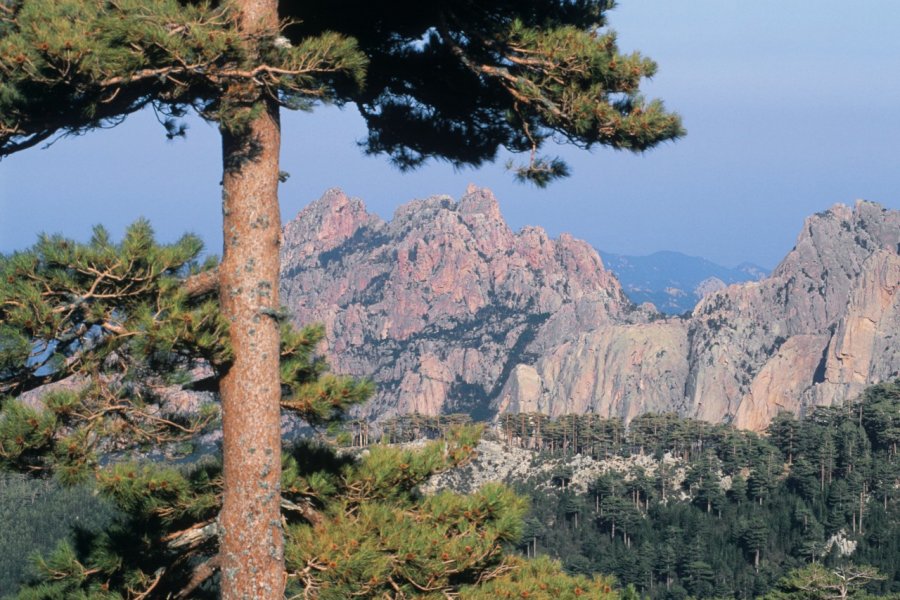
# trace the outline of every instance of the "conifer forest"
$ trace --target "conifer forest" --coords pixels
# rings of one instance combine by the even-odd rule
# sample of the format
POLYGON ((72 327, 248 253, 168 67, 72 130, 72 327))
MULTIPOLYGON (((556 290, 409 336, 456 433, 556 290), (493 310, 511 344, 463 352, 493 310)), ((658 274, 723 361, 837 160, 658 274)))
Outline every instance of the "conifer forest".
POLYGON ((782 578, 813 563, 836 568, 850 563, 875 567, 884 578, 868 582, 871 593, 896 594, 900 591, 900 473, 897 453, 900 440, 900 381, 869 388, 856 403, 840 407, 818 408, 802 420, 781 412, 764 435, 667 415, 644 415, 632 421, 626 431, 620 422, 583 415, 549 419, 540 415, 502 415, 499 432, 514 444, 534 445, 542 458, 577 453, 597 457, 648 455, 655 459, 647 469, 636 465, 624 471, 609 471, 590 482, 584 491, 569 488, 572 471, 562 468, 553 473, 549 487, 541 480, 520 484, 516 489, 533 500, 519 550, 561 557, 567 570, 574 573, 608 572, 650 598, 758 597, 777 593, 782 578))

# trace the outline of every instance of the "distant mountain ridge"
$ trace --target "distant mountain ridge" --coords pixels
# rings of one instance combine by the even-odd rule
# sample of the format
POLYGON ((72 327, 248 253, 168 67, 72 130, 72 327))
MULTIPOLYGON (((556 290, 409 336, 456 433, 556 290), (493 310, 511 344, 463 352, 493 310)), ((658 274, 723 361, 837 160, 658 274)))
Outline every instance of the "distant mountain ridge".
POLYGON ((703 297, 689 317, 668 317, 647 306, 635 305, 592 247, 565 234, 553 241, 538 227, 509 230, 490 191, 471 187, 459 202, 443 195, 400 206, 390 222, 368 213, 361 202, 333 189, 299 213, 284 229, 282 299, 297 322, 324 322, 326 329, 326 352, 336 371, 375 379, 379 392, 365 410, 371 419, 415 411, 429 414, 466 412, 482 419, 503 411, 541 412, 553 415, 587 412, 630 419, 645 412, 667 412, 760 430, 781 409, 803 412, 811 405, 836 403, 855 396, 865 385, 899 376, 900 370, 900 213, 860 200, 853 209, 840 205, 808 218, 794 248, 767 279, 722 288, 703 297))
POLYGON ((761 280, 770 272, 762 267, 746 262, 732 268, 722 266, 706 259, 672 251, 660 251, 644 256, 631 256, 612 253, 598 250, 606 267, 616 275, 629 298, 637 304, 650 302, 661 312, 674 315, 692 311, 695 305, 707 294, 732 284, 761 280))

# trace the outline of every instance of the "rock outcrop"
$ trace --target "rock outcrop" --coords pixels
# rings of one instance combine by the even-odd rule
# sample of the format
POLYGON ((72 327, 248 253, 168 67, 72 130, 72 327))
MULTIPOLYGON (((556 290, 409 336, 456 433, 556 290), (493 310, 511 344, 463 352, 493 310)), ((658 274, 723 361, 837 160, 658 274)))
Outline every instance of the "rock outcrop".
POLYGON ((327 334, 327 353, 335 371, 374 378, 379 385, 378 396, 365 408, 370 415, 384 416, 400 412, 469 412, 480 417, 489 416, 490 403, 517 364, 532 364, 546 349, 562 343, 569 333, 621 321, 627 311, 635 312, 614 276, 605 270, 599 256, 588 244, 566 235, 552 241, 542 229, 531 227, 514 234, 503 221, 497 201, 489 191, 472 188, 458 203, 446 196, 414 201, 398 209, 389 223, 367 213, 361 202, 332 189, 284 227, 282 299, 298 322, 324 322, 327 334))
MULTIPOLYGON (((479 442, 472 460, 464 465, 435 475, 420 489, 427 494, 449 489, 458 493, 474 493, 487 483, 501 482, 512 486, 527 482, 543 490, 559 489, 558 483, 554 483, 554 475, 562 471, 571 474, 565 489, 580 495, 588 493, 591 485, 601 476, 607 473, 618 473, 627 481, 632 480, 635 470, 640 470, 649 477, 655 477, 662 463, 666 469, 666 486, 670 497, 688 499, 682 488, 687 472, 687 463, 667 452, 659 461, 650 455, 638 454, 627 457, 615 456, 600 460, 579 454, 572 456, 551 457, 533 450, 520 448, 490 439, 484 439, 479 442)), ((731 478, 725 475, 722 479, 722 489, 730 489, 731 478)))
POLYGON ((780 407, 802 413, 807 406, 836 403, 855 396, 867 385, 899 375, 898 339, 900 245, 900 212, 886 210, 871 202, 859 201, 853 210, 841 204, 807 219, 795 245, 770 277, 759 282, 729 287, 707 297, 696 307, 690 320, 686 414, 714 421, 733 417, 736 426, 761 430, 780 407))
POLYGON ((591 246, 564 234, 554 241, 539 227, 510 231, 491 192, 471 187, 459 202, 444 196, 414 201, 398 209, 389 223, 367 212, 361 202, 332 189, 287 224, 284 234, 282 298, 297 322, 324 322, 327 334, 325 351, 336 371, 373 378, 380 391, 364 411, 373 418, 414 411, 432 414, 464 411, 482 419, 501 411, 590 412, 629 419, 648 411, 672 411, 713 421, 729 420, 744 428, 762 429, 780 409, 804 412, 809 406, 839 402, 858 393, 866 385, 897 376, 900 369, 900 308, 897 300, 900 277, 900 213, 861 200, 853 209, 840 205, 807 219, 796 245, 768 279, 725 287, 712 281, 690 317, 667 317, 648 304, 634 306, 591 246))

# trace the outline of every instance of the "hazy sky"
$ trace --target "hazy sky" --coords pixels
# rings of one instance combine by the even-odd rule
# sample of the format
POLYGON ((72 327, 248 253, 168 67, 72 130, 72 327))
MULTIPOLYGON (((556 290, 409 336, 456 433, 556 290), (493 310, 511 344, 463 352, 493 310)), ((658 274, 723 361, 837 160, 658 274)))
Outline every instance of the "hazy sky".
MULTIPOLYGON (((457 172, 440 162, 410 174, 400 174, 382 157, 363 157, 355 142, 364 136, 364 124, 353 108, 284 114, 282 169, 292 174, 280 193, 283 218, 289 219, 326 189, 339 186, 385 218, 409 199, 439 194, 459 197, 470 182, 493 189, 512 227, 540 225, 554 235, 567 231, 606 251, 639 255, 667 249, 705 257, 729 266, 748 260, 772 268, 791 247, 806 215, 862 197, 895 209, 900 205, 900 3, 895 0, 816 0, 689 0, 623 0, 609 18, 624 51, 639 50, 659 62, 659 75, 644 88, 683 116, 688 137, 638 156, 603 150, 587 153, 561 148, 573 168, 573 176, 544 190, 514 183, 501 164, 457 172)), ((47 150, 31 149, 0 162, 0 253, 25 248, 44 230, 87 240, 91 225, 102 222, 118 236, 125 225, 141 215, 150 219, 162 240, 171 240, 187 230, 201 234, 211 252, 220 253, 221 237, 219 141, 215 128, 193 118, 186 140, 167 141, 152 113, 143 113, 114 129, 60 141, 47 150)))

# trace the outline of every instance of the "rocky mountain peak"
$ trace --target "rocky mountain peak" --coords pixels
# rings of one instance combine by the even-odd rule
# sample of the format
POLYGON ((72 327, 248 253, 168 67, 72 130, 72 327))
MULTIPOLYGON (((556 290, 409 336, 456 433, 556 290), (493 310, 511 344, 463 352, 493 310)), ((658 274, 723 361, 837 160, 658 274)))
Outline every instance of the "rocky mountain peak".
POLYGON ((456 202, 449 196, 441 195, 420 199, 413 200, 400 206, 395 210, 392 221, 395 225, 412 224, 417 224, 432 220, 442 211, 451 211, 455 210, 456 202))
POLYGON ((333 188, 326 191, 321 198, 313 202, 298 213, 297 217, 285 225, 284 237, 292 239, 302 239, 306 242, 302 250, 297 248, 298 253, 309 255, 313 253, 328 251, 351 239, 361 228, 377 228, 384 223, 375 215, 368 214, 362 200, 348 197, 341 189, 333 188))
POLYGON ((772 278, 782 286, 785 312, 790 313, 794 327, 818 330, 829 326, 844 313, 854 283, 865 269, 864 263, 879 249, 897 252, 900 239, 900 212, 887 210, 873 202, 858 200, 853 209, 841 203, 807 218, 793 248, 772 273, 772 278))
POLYGON ((889 247, 897 242, 900 220, 897 211, 890 211, 876 203, 864 200, 857 200, 852 208, 844 204, 835 204, 828 210, 814 214, 806 219, 797 239, 796 245, 772 274, 777 276, 779 272, 792 270, 805 261, 809 263, 814 257, 829 261, 834 260, 837 248, 841 250, 847 261, 834 266, 847 268, 870 254, 875 247, 889 247))
POLYGON ((538 227, 513 233, 502 218, 498 202, 490 191, 472 186, 457 203, 444 195, 415 201, 397 209, 390 223, 367 214, 362 204, 332 190, 286 225, 282 254, 283 274, 282 298, 299 322, 321 321, 326 324, 328 352, 337 370, 372 377, 383 383, 382 392, 370 408, 380 413, 413 410, 433 413, 442 410, 470 410, 495 393, 516 361, 528 360, 539 344, 553 344, 559 332, 594 326, 629 312, 631 307, 616 279, 604 267, 594 248, 567 235, 553 241, 538 227))
POLYGON ((688 381, 687 394, 695 400, 698 416, 712 420, 725 417, 734 418, 736 425, 754 429, 763 428, 779 409, 802 413, 810 405, 835 403, 852 397, 864 387, 864 382, 874 383, 896 376, 900 369, 894 338, 900 322, 900 307, 893 293, 900 284, 900 255, 896 252, 900 241, 900 214, 872 202, 858 201, 853 209, 841 204, 807 218, 795 244, 770 277, 752 284, 731 287, 707 296, 694 310, 691 329, 691 361, 699 377, 688 381), (727 407, 702 403, 702 399, 724 388, 732 400, 727 407), (700 361, 717 361, 721 366, 715 370, 699 368, 700 361), (885 287, 875 281, 894 280, 885 287), (853 350, 839 350, 853 345, 853 350))
POLYGON ((466 193, 460 200, 458 206, 458 211, 463 215, 483 215, 486 219, 494 221, 503 222, 498 201, 490 190, 483 188, 479 188, 470 184, 467 189, 466 193))
POLYGON ((743 428, 762 429, 779 410, 806 411, 811 405, 840 403, 870 384, 900 375, 900 254, 900 214, 862 200, 850 208, 841 204, 807 219, 794 247, 769 278, 725 287, 723 280, 709 280, 691 317, 664 317, 648 306, 634 306, 593 248, 565 233, 554 241, 538 226, 511 231, 490 191, 471 186, 458 202, 444 195, 416 201, 399 208, 389 223, 367 213, 362 203, 332 189, 284 228, 282 298, 298 323, 323 322, 326 328, 326 351, 336 371, 375 379, 380 391, 366 409, 371 418, 406 412, 467 412, 482 419, 502 411, 539 411, 553 415, 588 412, 629 419, 648 411, 671 412, 712 421, 730 421, 743 428))

